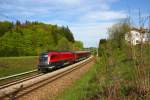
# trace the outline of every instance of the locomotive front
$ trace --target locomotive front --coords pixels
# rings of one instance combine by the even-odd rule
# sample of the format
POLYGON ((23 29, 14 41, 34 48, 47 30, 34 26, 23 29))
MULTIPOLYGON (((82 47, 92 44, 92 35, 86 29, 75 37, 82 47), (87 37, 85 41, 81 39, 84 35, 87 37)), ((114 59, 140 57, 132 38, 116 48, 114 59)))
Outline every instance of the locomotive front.
POLYGON ((38 70, 42 71, 46 70, 45 71, 49 68, 50 68, 50 61, 49 63, 50 59, 50 55, 49 57, 48 53, 42 53, 39 57, 39 59, 38 70))

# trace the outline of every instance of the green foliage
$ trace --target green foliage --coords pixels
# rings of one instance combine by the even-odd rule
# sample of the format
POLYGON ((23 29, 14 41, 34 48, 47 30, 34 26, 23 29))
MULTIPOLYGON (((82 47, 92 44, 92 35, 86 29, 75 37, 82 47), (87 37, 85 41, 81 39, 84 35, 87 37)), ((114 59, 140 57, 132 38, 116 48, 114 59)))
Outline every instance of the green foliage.
POLYGON ((62 34, 62 35, 66 37, 69 41, 74 42, 74 38, 72 33, 68 27, 67 25, 66 29, 63 25, 62 28, 61 27, 60 31, 62 34))
POLYGON ((128 31, 129 33, 130 28, 129 24, 125 22, 121 23, 114 24, 111 28, 110 27, 108 31, 109 37, 109 38, 112 42, 112 46, 115 48, 120 48, 124 45, 125 35, 128 31))
POLYGON ((83 50, 83 43, 80 41, 75 41, 74 45, 73 46, 73 50, 83 50))
POLYGON ((0 37, 3 36, 6 32, 10 31, 13 27, 13 23, 7 21, 1 22, 0 20, 0 37))
POLYGON ((121 22, 116 24, 115 24, 110 28, 108 30, 109 37, 108 40, 104 39, 101 39, 99 42, 99 47, 98 52, 99 56, 102 56, 102 54, 105 54, 105 57, 109 56, 109 53, 106 51, 109 49, 114 49, 118 48, 122 49, 125 48, 125 34, 130 31, 130 27, 128 23, 126 22, 121 22))
POLYGON ((70 50, 70 46, 69 41, 65 38, 63 38, 58 41, 57 49, 60 50, 65 51, 70 50))
MULTIPOLYGON (((149 89, 150 84, 146 82, 150 80, 149 76, 150 68, 149 69, 150 62, 149 64, 150 45, 147 43, 134 46, 126 44, 124 40, 125 33, 129 31, 130 28, 129 28, 128 24, 124 23, 119 24, 112 25, 114 26, 109 31, 109 39, 107 40, 100 40, 99 47, 99 55, 101 59, 101 65, 99 65, 104 67, 103 72, 105 77, 104 78, 105 80, 103 85, 102 86, 103 88, 95 95, 100 96, 97 98, 102 98, 107 99, 111 97, 111 98, 116 100, 117 99, 138 99, 147 100, 149 91, 150 87, 149 89), (111 91, 111 95, 110 93, 109 91, 111 91)), ((100 82, 101 82, 101 78, 96 79, 100 82)))
POLYGON ((105 39, 101 39, 99 43, 98 54, 98 56, 102 56, 102 53, 103 55, 106 49, 107 40, 105 39))
POLYGON ((24 23, 19 22, 21 21, 17 21, 16 24, 13 25, 12 23, 8 22, 0 22, 0 56, 22 56, 37 55, 41 52, 44 52, 50 50, 70 50, 74 47, 71 47, 72 43, 73 45, 75 41, 72 33, 68 27, 69 26, 65 27, 64 26, 60 27, 56 25, 47 24, 36 22, 31 22, 27 21, 24 23))

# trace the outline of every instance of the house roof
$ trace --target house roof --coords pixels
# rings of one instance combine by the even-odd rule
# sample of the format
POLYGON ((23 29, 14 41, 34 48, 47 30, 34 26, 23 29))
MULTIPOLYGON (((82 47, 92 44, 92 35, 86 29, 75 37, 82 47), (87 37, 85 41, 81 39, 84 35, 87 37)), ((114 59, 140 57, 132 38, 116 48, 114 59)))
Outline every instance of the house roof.
POLYGON ((132 26, 131 31, 136 31, 140 33, 147 33, 145 32, 150 33, 150 29, 146 28, 145 29, 141 27, 140 29, 136 28, 137 27, 133 27, 132 26))

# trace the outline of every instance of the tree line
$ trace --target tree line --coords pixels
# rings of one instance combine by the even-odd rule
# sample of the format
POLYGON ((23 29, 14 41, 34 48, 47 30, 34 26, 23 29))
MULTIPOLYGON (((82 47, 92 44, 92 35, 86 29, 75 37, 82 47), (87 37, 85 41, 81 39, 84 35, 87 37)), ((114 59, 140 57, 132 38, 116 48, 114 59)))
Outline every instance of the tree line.
POLYGON ((0 56, 31 56, 38 55, 39 53, 48 51, 53 50, 75 50, 79 50, 83 49, 83 43, 80 41, 75 41, 73 34, 69 28, 69 27, 47 24, 39 22, 33 22, 27 21, 23 23, 19 22, 21 21, 16 21, 15 23, 7 21, 1 21, 0 24, 0 56))

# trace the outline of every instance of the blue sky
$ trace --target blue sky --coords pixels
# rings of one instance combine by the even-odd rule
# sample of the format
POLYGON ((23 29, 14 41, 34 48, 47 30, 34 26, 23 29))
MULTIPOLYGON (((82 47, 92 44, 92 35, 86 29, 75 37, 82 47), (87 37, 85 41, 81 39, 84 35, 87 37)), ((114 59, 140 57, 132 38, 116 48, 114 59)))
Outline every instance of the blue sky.
POLYGON ((99 44, 98 43, 101 38, 106 38, 107 36, 107 30, 108 28, 119 20, 125 18, 129 15, 129 10, 132 17, 134 25, 138 23, 136 21, 139 9, 139 7, 141 11, 143 16, 148 16, 150 13, 150 0, 0 0, 0 21, 7 20, 13 21, 17 20, 26 21, 24 20, 35 21, 40 21, 46 23, 61 25, 67 26, 67 24, 73 33, 76 40, 84 41, 83 42, 85 47, 95 47, 99 44))

